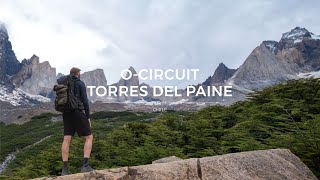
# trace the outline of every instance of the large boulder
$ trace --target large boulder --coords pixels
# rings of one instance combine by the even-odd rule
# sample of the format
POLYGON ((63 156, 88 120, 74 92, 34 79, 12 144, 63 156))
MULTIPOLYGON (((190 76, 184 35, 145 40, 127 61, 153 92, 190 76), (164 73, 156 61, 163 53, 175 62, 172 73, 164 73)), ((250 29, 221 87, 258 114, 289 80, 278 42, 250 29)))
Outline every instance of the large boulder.
POLYGON ((230 154, 196 159, 197 158, 165 163, 159 163, 147 165, 121 168, 106 170, 97 170, 93 172, 81 174, 82 173, 70 175, 51 178, 38 178, 38 180, 42 180, 57 179, 61 180, 74 179, 74 180, 81 179, 121 179, 123 180, 138 179, 201 179, 205 180, 220 179, 227 180, 242 179, 248 180, 253 179, 265 179, 280 180, 284 179, 299 180, 315 180, 317 179, 303 162, 289 150, 285 149, 273 149, 271 150, 263 150, 230 154))

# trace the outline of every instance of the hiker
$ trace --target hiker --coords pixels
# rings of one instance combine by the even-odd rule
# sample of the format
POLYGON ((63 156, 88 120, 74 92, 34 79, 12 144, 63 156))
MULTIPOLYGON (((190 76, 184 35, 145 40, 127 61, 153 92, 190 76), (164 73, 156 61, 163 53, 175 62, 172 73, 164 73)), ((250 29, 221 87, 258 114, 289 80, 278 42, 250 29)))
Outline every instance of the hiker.
POLYGON ((84 149, 83 164, 81 168, 81 172, 88 172, 93 171, 89 164, 89 160, 92 148, 93 136, 91 130, 91 125, 89 107, 86 89, 84 82, 80 80, 80 69, 73 67, 70 71, 70 75, 60 77, 57 81, 59 85, 55 85, 54 89, 57 95, 55 102, 55 108, 63 113, 64 135, 62 146, 62 159, 64 164, 61 175, 71 174, 68 165, 69 147, 72 137, 77 132, 78 136, 83 136, 85 141, 84 145, 84 149))

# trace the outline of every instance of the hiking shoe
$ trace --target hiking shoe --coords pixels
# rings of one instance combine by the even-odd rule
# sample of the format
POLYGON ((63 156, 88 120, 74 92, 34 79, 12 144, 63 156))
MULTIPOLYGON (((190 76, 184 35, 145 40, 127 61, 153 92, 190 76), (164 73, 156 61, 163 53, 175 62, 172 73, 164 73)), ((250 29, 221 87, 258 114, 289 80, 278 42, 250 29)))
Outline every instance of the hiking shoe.
POLYGON ((82 166, 81 169, 81 173, 89 172, 94 171, 94 169, 88 165, 86 166, 82 166))
POLYGON ((61 176, 68 175, 72 174, 69 170, 68 168, 63 168, 62 171, 61 176))

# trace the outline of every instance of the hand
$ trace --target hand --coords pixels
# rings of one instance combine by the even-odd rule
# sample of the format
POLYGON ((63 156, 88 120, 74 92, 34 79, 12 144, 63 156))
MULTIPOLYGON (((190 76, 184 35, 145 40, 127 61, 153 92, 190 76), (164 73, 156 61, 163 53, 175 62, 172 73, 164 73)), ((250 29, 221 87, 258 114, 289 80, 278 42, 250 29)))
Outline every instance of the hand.
POLYGON ((92 126, 91 125, 91 121, 89 117, 88 122, 89 120, 90 129, 92 126))

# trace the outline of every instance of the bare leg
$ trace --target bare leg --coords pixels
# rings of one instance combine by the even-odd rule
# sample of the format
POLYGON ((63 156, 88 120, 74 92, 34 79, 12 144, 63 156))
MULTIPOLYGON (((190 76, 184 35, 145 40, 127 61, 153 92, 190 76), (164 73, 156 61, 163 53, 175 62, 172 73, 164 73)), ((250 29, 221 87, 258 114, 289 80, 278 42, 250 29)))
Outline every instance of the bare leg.
POLYGON ((72 136, 68 135, 64 136, 64 139, 62 145, 62 160, 64 161, 68 161, 69 153, 69 147, 71 140, 72 136))
POLYGON ((90 157, 92 146, 93 139, 93 135, 92 134, 88 136, 85 136, 84 138, 84 142, 85 140, 84 147, 84 155, 83 164, 81 168, 81 172, 83 173, 86 172, 90 172, 95 170, 89 166, 89 162, 88 162, 90 157))
POLYGON ((91 153, 92 147, 93 137, 92 133, 91 135, 87 136, 84 137, 85 141, 84 146, 84 158, 89 158, 91 153))

